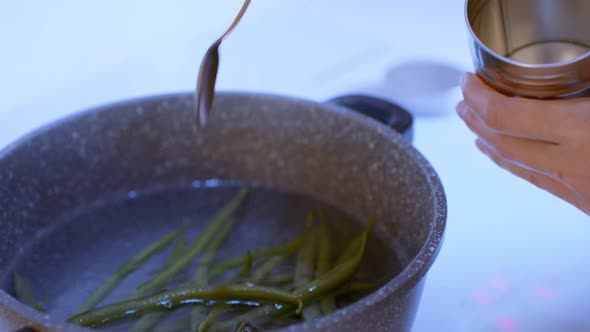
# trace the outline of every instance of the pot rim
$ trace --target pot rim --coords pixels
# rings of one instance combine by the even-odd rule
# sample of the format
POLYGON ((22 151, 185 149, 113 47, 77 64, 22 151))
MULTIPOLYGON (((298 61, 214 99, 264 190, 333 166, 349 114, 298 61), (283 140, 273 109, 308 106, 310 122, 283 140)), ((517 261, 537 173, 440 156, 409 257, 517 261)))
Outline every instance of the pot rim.
MULTIPOLYGON (((442 183, 437 173, 427 159, 398 133, 376 120, 341 106, 313 101, 308 99, 278 94, 228 90, 223 90, 217 93, 215 97, 235 96, 252 98, 269 99, 302 105, 306 105, 345 115, 368 126, 374 127, 379 133, 386 136, 393 144, 405 146, 406 150, 415 161, 420 171, 426 178, 431 194, 434 212, 430 231, 423 246, 401 272, 376 291, 357 301, 330 314, 308 322, 304 322, 273 330, 279 332, 307 331, 313 329, 327 328, 335 321, 342 320, 361 313, 371 307, 381 302, 394 294, 402 295, 408 292, 422 280, 436 259, 440 251, 445 233, 447 214, 447 200, 442 183)), ((100 113, 116 108, 135 104, 139 106, 150 101, 180 98, 187 98, 193 96, 194 92, 170 92, 158 94, 133 97, 99 105, 74 113, 53 121, 34 130, 20 137, 0 150, 0 158, 5 158, 12 151, 21 146, 33 137, 38 137, 50 130, 55 129, 70 121, 100 113)), ((0 314, 7 312, 9 316, 17 316, 15 321, 30 323, 30 327, 38 327, 54 329, 68 332, 97 331, 71 324, 52 320, 49 316, 28 307, 0 288, 0 314)))

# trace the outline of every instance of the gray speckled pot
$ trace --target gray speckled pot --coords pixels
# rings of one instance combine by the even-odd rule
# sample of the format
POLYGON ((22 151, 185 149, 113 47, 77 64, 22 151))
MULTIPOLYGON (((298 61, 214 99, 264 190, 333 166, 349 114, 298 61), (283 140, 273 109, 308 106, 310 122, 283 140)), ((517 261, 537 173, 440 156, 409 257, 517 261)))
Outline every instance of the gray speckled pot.
MULTIPOLYGON (((446 221, 446 200, 439 178, 426 160, 410 144, 412 121, 408 114, 390 104, 369 98, 347 97, 326 104, 275 96, 249 94, 225 93, 216 97, 214 113, 205 129, 193 128, 193 98, 191 94, 164 95, 122 102, 90 110, 55 123, 21 139, 0 152, 0 281, 7 277, 23 246, 47 229, 60 214, 89 204, 105 196, 135 188, 186 183, 198 179, 227 179, 258 183, 272 187, 306 194, 344 208, 353 215, 364 216, 376 212, 379 222, 375 227, 396 251, 403 266, 403 271, 379 290, 357 302, 320 319, 286 328, 280 331, 410 331, 420 299, 426 274, 440 249, 446 221), (337 104, 356 108, 381 120, 377 121, 337 104), (393 131, 390 126, 404 132, 405 137, 393 131)), ((0 289, 0 331, 11 331, 26 327, 42 331, 82 331, 54 320, 29 308, 0 289)))

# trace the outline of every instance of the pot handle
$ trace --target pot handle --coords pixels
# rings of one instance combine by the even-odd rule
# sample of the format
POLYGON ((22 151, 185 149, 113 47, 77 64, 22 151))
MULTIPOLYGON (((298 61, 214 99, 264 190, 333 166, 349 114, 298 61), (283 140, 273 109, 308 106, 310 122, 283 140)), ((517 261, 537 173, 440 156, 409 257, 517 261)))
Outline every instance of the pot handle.
POLYGON ((413 116, 409 112, 398 105, 382 99, 366 95, 345 95, 330 99, 325 103, 341 106, 368 116, 386 125, 402 135, 407 141, 412 142, 413 138, 413 116))

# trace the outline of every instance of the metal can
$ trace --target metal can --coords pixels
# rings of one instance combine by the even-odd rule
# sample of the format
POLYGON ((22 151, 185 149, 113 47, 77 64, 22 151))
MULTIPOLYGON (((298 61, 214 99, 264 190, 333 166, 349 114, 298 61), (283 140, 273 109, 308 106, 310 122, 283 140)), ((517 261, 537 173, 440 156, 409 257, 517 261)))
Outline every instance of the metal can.
POLYGON ((557 99, 590 96, 590 0, 467 0, 465 6, 465 16, 469 30, 469 42, 476 72, 485 82, 504 94, 543 99, 557 99))

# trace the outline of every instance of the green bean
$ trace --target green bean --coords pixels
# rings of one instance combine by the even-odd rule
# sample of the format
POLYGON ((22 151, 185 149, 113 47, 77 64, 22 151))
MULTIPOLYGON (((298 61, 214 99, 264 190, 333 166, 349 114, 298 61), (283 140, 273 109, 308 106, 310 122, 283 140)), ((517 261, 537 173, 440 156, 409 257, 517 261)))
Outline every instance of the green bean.
POLYGON ((187 252, 172 265, 159 273, 153 278, 146 283, 142 285, 136 290, 135 294, 141 294, 153 291, 163 286, 173 277, 189 265, 198 254, 202 251, 213 236, 223 225, 228 218, 236 211, 248 194, 248 189, 242 189, 222 210, 218 212, 189 248, 187 252))
POLYGON ((252 275, 252 277, 248 280, 254 284, 258 284, 264 281, 273 269, 284 261, 287 258, 284 256, 273 256, 266 262, 257 269, 252 275))
POLYGON ((293 273, 284 273, 279 275, 269 276, 269 277, 265 279, 265 284, 274 285, 280 285, 287 284, 293 282, 293 273))
POLYGON ((328 227, 323 219, 322 220, 319 227, 318 234, 318 252, 317 267, 317 271, 320 275, 327 272, 331 268, 332 264, 333 249, 332 245, 332 241, 328 227))
MULTIPOLYGON (((208 286, 208 273, 209 266, 219 248, 231 230, 234 224, 234 220, 229 220, 223 227, 209 245, 206 252, 201 259, 197 268, 195 281, 194 285, 199 287, 208 286)), ((207 316, 206 312, 207 308, 203 306, 198 306, 191 311, 191 319, 190 330, 195 332, 198 328, 199 322, 207 316)))
POLYGON ((88 327, 95 327, 123 319, 132 316, 150 311, 170 309, 187 304, 204 303, 208 301, 223 301, 253 303, 279 303, 296 305, 299 312, 302 307, 302 301, 300 296, 275 288, 259 286, 239 285, 201 287, 185 286, 148 297, 118 302, 87 312, 77 315, 69 319, 69 322, 88 327))
MULTIPOLYGON (((360 237, 360 247, 353 257, 335 266, 328 272, 306 285, 300 287, 292 293, 299 295, 304 304, 315 303, 322 295, 334 293, 344 286, 354 275, 357 271, 364 255, 368 236, 374 222, 371 220, 360 237)), ((229 329, 236 325, 236 323, 245 320, 252 321, 269 316, 279 316, 296 310, 292 305, 264 305, 232 319, 219 324, 215 324, 212 328, 213 331, 224 331, 229 329)))
POLYGON ((221 229, 217 235, 208 246, 207 250, 201 259, 198 265, 196 275, 195 281, 197 286, 206 286, 208 283, 208 270, 219 248, 228 235, 232 229, 234 224, 234 220, 229 220, 221 229))
MULTIPOLYGON (((358 251, 362 241, 362 237, 358 237, 354 239, 353 239, 345 249, 344 251, 339 257, 337 261, 337 264, 341 263, 355 256, 358 251)), ((371 215, 369 219, 369 225, 372 229, 372 227, 375 221, 375 215, 371 215)))
POLYGON ((186 241, 184 237, 180 237, 180 238, 175 245, 170 253, 168 258, 165 264, 165 268, 170 266, 178 259, 183 255, 186 245, 186 241))
POLYGON ((227 303, 222 305, 216 306, 194 330, 191 326, 191 331, 198 332, 204 332, 208 331, 210 327, 216 319, 223 315, 228 307, 227 303))
MULTIPOLYGON (((293 240, 278 246, 276 246, 258 249, 251 251, 251 256, 255 259, 268 256, 285 255, 289 255, 297 251, 301 246, 305 238, 305 234, 302 234, 293 240)), ((234 268, 244 263, 248 258, 246 254, 244 254, 229 259, 214 266, 209 274, 213 278, 223 274, 230 269, 234 268)))
POLYGON ((365 250, 368 236, 373 225, 373 221, 370 221, 360 238, 360 246, 358 251, 355 256, 344 262, 337 265, 326 273, 308 284, 301 287, 293 292, 306 300, 311 300, 336 289, 339 288, 351 279, 357 271, 362 260, 365 250))
MULTIPOLYGON (((191 331, 203 332, 208 331, 210 326, 220 315, 224 313, 229 306, 229 305, 225 303, 217 306, 211 311, 199 325, 196 329, 192 328, 191 327, 191 331)), ((247 261, 243 268, 232 278, 230 282, 235 282, 240 279, 248 277, 251 273, 253 261, 251 253, 248 251, 247 253, 248 257, 247 261)))
POLYGON ((18 300, 27 305, 35 309, 38 304, 34 297, 32 288, 29 281, 24 277, 15 271, 13 274, 13 279, 15 294, 18 300))
MULTIPOLYGON (((320 276, 329 271, 332 266, 332 261, 333 249, 329 231, 322 214, 320 214, 320 226, 318 232, 318 249, 317 272, 320 276)), ((321 308, 323 314, 330 314, 336 310, 336 306, 334 297, 328 296, 321 300, 320 304, 321 308)))
MULTIPOLYGON (((294 273, 294 277, 295 287, 299 287, 309 283, 313 280, 314 274, 314 269, 316 261, 317 232, 314 228, 308 232, 308 237, 297 255, 294 273)), ((318 307, 314 305, 306 307, 303 311, 303 316, 304 320, 311 320, 318 317, 321 314, 318 307)), ((308 221, 311 220, 308 216, 308 221)))
MULTIPOLYGON (((162 312, 154 312, 145 315, 135 323, 130 332, 143 332, 148 331, 155 325, 156 325, 164 313, 162 312)), ((185 248, 185 240, 183 236, 177 242, 175 246, 171 252, 166 262, 165 267, 167 267, 171 265, 182 255, 185 248)))
POLYGON ((191 310, 190 314, 190 318, 189 331, 199 331, 199 325, 200 325, 202 321, 206 320, 206 318, 210 313, 211 312, 208 313, 209 308, 206 306, 197 306, 191 310))
POLYGON ((41 312, 45 312, 45 310, 43 308, 48 301, 50 299, 46 296, 40 301, 36 303, 35 308, 36 310, 41 312))
MULTIPOLYGON (((287 258, 284 256, 274 256, 258 268, 256 270, 251 276, 248 281, 254 284, 257 284, 263 281, 273 269, 285 260, 287 258)), ((192 331, 204 332, 208 331, 213 322, 220 316, 224 313, 228 306, 227 304, 223 304, 218 306, 212 311, 209 314, 201 323, 196 330, 192 328, 192 331)), ((251 268, 251 259, 249 264, 248 264, 251 268)))
POLYGON ((345 249, 342 254, 338 257, 337 264, 344 262, 353 257, 354 257, 355 253, 357 253, 361 240, 360 238, 354 238, 345 249))
POLYGON ((154 242, 146 247, 133 257, 122 265, 86 299, 77 312, 83 312, 91 309, 101 302, 120 282, 141 265, 150 258, 164 249, 180 234, 184 231, 184 227, 180 229, 169 233, 160 239, 154 242))
POLYGON ((243 267, 238 271, 237 276, 233 279, 245 278, 249 277, 251 273, 253 264, 253 256, 251 252, 252 251, 248 251, 246 255, 247 258, 245 263, 243 267))
POLYGON ((299 287, 310 282, 313 278, 315 262, 316 233, 315 230, 311 230, 307 235, 308 235, 305 242, 298 253, 296 259, 295 267, 294 272, 294 278, 295 286, 299 287))

